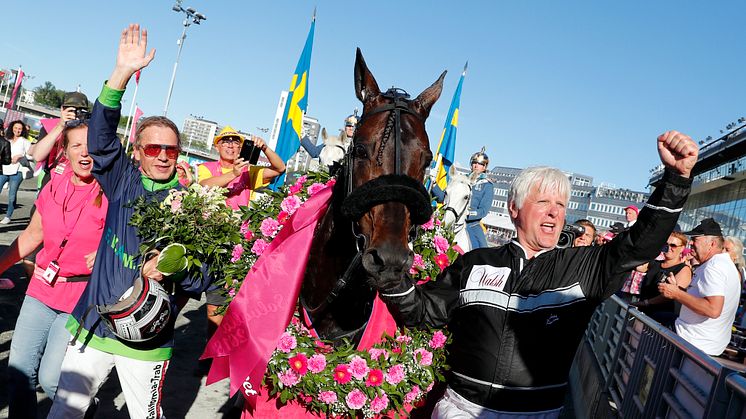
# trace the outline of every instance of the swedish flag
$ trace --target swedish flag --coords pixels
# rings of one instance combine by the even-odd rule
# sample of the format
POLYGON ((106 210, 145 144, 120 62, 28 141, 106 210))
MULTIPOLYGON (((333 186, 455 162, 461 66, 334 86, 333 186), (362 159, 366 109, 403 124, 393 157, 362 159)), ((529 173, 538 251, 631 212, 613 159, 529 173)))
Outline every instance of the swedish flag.
POLYGON ((436 153, 435 160, 437 172, 435 182, 444 191, 449 179, 448 171, 453 163, 454 159, 460 102, 460 97, 465 76, 468 65, 467 61, 461 76, 456 90, 453 97, 436 153))
MULTIPOLYGON (((294 73, 292 77, 277 141, 276 152, 283 161, 287 162, 299 148, 303 122, 303 116, 306 112, 308 101, 308 87, 315 23, 315 10, 311 25, 305 44, 294 73)), ((271 187, 274 191, 284 183, 284 174, 275 179, 271 187)))

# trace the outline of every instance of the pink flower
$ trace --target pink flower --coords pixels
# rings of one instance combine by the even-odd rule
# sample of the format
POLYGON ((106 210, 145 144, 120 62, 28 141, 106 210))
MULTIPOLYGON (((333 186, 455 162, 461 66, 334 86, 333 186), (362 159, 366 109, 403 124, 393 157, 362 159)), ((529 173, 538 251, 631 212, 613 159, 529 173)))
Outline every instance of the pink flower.
POLYGON ((240 233, 243 235, 245 235, 247 231, 251 231, 249 229, 250 227, 248 221, 243 221, 240 227, 240 233))
POLYGON ((242 233, 246 241, 251 241, 251 240, 253 237, 253 233, 252 231, 247 229, 246 231, 242 233))
POLYGON ((262 221, 260 228, 261 231, 264 236, 269 238, 273 237, 277 232, 280 223, 276 220, 272 218, 267 218, 262 221))
POLYGON ((347 384, 351 379, 351 375, 349 365, 345 364, 339 364, 334 370, 334 380, 341 384, 347 384))
POLYGON ((379 396, 377 396, 372 399, 370 404, 371 406, 371 410, 375 413, 379 413, 388 407, 389 401, 388 397, 384 392, 379 396))
POLYGON ((406 377, 404 366, 401 364, 397 364, 390 367, 387 372, 385 377, 386 382, 392 385, 396 385, 402 381, 406 377))
POLYGON ((353 377, 359 380, 363 379, 367 375, 370 370, 365 359, 359 356, 354 356, 350 362, 349 367, 350 365, 350 371, 353 377))
POLYGON ((388 353, 386 349, 376 348, 369 348, 368 351, 372 360, 377 360, 382 356, 383 356, 385 360, 388 356, 388 353))
POLYGON ((333 187, 336 183, 336 178, 332 178, 326 182, 326 186, 331 187, 333 187))
POLYGON ((296 184, 290 186, 289 189, 289 195, 294 195, 300 191, 301 190, 302 190, 303 185, 301 184, 296 183, 296 184))
POLYGON ((305 375, 308 369, 308 359, 305 354, 299 353, 295 356, 290 358, 288 361, 292 370, 300 375, 305 375))
POLYGON ((251 252, 259 256, 266 250, 269 245, 270 244, 263 239, 257 239, 252 246, 251 252))
POLYGON ((410 343, 412 340, 413 339, 409 336, 405 335, 400 335, 396 337, 396 341, 399 342, 410 343))
POLYGON ((332 391, 323 391, 319 393, 318 398, 320 401, 326 404, 331 404, 336 402, 337 400, 337 396, 336 392, 332 391))
POLYGON ((281 209, 291 215, 301 206, 301 201, 296 195, 292 195, 285 198, 281 203, 281 209))
POLYGON ((450 262, 447 255, 443 253, 436 255, 434 259, 436 263, 439 267, 441 271, 445 269, 450 263, 450 262))
POLYGON ((439 219, 435 219, 435 225, 437 226, 441 226, 442 224, 441 220, 439 219))
POLYGON ((432 389, 434 386, 434 382, 435 381, 431 382, 430 383, 425 390, 425 393, 429 393, 432 389))
POLYGON ((452 249, 456 251, 459 255, 463 255, 464 253, 464 251, 459 245, 455 244, 452 247, 452 249))
POLYGON ((415 357, 419 361, 420 365, 424 366, 428 366, 432 364, 433 356, 432 352, 428 351, 423 348, 419 348, 414 351, 415 357))
POLYGON ((358 389, 354 389, 346 396, 345 400, 349 408, 357 410, 362 408, 366 404, 367 398, 363 392, 358 389))
POLYGON ((433 242, 437 253, 440 254, 446 253, 450 246, 450 245, 446 239, 444 237, 436 235, 433 239, 433 242))
POLYGON ((289 215, 288 213, 284 211, 280 211, 278 214, 277 219, 280 223, 283 223, 289 219, 289 215))
POLYGON ((278 377, 283 385, 287 387, 291 387, 294 386, 300 382, 300 377, 291 371, 286 371, 288 372, 278 374, 278 377))
POLYGON ((318 373, 324 370, 327 364, 326 361, 325 356, 321 354, 316 354, 311 357, 308 361, 308 369, 314 373, 318 373))
POLYGON ((309 196, 312 196, 316 193, 326 188, 326 185, 322 184, 323 183, 316 182, 308 187, 308 192, 309 196))
POLYGON ((171 203, 171 207, 170 209, 171 213, 175 213, 173 214, 180 212, 180 209, 182 205, 182 203, 181 199, 174 199, 171 203))
POLYGON ((419 398, 421 394, 421 390, 420 390, 419 386, 414 386, 411 391, 406 394, 404 398, 405 403, 411 403, 419 398))
POLYGON ((230 297, 234 297, 236 294, 235 288, 230 288, 229 292, 228 290, 228 294, 230 297))
POLYGON ((425 268, 425 264, 422 255, 415 253, 413 257, 413 262, 412 266, 409 271, 410 275, 414 275, 418 273, 419 271, 420 270, 425 268))
POLYGON ((442 348, 445 344, 447 340, 447 338, 443 332, 439 330, 433 334, 433 335, 430 341, 429 342, 429 346, 433 349, 438 349, 442 348))
POLYGON ((384 379, 384 375, 382 370, 378 369, 372 369, 369 373, 365 384, 367 387, 380 386, 384 379))
POLYGON ((299 177, 296 182, 296 185, 300 185, 302 186, 307 180, 307 175, 303 175, 299 177))
POLYGON ((231 263, 234 263, 238 261, 241 257, 244 251, 244 250, 241 244, 236 244, 233 249, 232 252, 231 263))
POLYGON ((421 225, 421 227, 425 230, 432 230, 434 227, 434 219, 431 217, 427 222, 421 225))
POLYGON ((289 333, 285 332, 280 336, 280 338, 277 345, 277 349, 285 353, 289 353, 296 348, 297 344, 296 338, 289 333))

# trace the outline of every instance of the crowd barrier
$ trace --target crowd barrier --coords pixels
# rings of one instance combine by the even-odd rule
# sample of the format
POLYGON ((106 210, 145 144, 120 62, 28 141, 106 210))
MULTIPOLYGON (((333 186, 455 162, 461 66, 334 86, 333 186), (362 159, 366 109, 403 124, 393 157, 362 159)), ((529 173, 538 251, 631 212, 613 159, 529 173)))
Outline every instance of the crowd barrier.
POLYGON ((746 418, 746 379, 740 372, 744 366, 710 357, 614 295, 601 305, 594 313, 577 354, 570 376, 575 417, 672 418, 746 418))

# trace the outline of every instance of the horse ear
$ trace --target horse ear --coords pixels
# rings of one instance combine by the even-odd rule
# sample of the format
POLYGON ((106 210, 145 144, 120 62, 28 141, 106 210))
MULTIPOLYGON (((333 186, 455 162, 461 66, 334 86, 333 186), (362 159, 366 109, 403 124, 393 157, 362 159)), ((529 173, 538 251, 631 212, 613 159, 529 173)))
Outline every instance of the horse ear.
POLYGON ((326 141, 328 136, 325 128, 322 128, 321 135, 322 139, 324 142, 326 141))
POLYGON ((452 178, 457 175, 457 173, 454 165, 451 165, 449 169, 449 176, 452 178))
POLYGON ((424 118, 428 117, 431 109, 434 104, 438 99, 442 91, 444 78, 447 72, 445 70, 440 76, 436 82, 422 92, 414 101, 418 108, 418 110, 424 118))
POLYGON ((379 87, 375 79, 366 64, 362 54, 360 48, 357 48, 354 72, 355 90, 357 98, 364 103, 371 98, 379 95, 380 91, 379 87))

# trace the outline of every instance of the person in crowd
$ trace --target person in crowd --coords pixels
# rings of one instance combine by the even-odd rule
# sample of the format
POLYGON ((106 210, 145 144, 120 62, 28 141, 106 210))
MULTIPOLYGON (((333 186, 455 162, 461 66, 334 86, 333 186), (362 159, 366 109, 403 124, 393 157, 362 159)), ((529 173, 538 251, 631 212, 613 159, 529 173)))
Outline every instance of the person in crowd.
POLYGON ((679 302, 682 306, 680 314, 675 324, 677 334, 708 355, 720 356, 730 342, 732 325, 737 309, 741 292, 741 285, 739 275, 735 265, 728 254, 723 252, 724 242, 720 226, 713 218, 706 218, 692 230, 684 233, 690 237, 693 251, 701 265, 695 269, 691 285, 687 290, 682 290, 673 274, 669 274, 664 282, 658 283, 659 290, 665 297, 679 302))
POLYGON ((2 173, 0 176, 0 191, 4 187, 5 183, 9 183, 8 203, 5 217, 0 222, 0 224, 9 224, 11 220, 15 208, 18 189, 23 179, 22 173, 20 171, 20 162, 21 158, 26 157, 31 144, 27 138, 28 132, 22 121, 17 120, 10 123, 5 132, 5 138, 10 142, 11 160, 10 164, 2 164, 2 173))
MULTIPOLYGON (((472 249, 489 247, 480 221, 488 214, 491 208, 494 195, 494 186, 491 180, 487 176, 487 171, 489 163, 489 158, 484 151, 484 146, 481 151, 473 154, 470 159, 471 171, 469 177, 472 183, 472 194, 466 220, 466 228, 472 249)), ((437 184, 432 187, 433 195, 438 202, 443 202, 445 198, 445 193, 437 184)))
POLYGON ((632 226, 636 221, 638 217, 639 212, 639 208, 634 205, 630 205, 624 208, 625 218, 627 222, 624 227, 628 228, 632 226))
POLYGON ((418 285, 409 278, 385 278, 376 284, 380 296, 399 323, 412 327, 448 327, 452 337, 448 358, 451 370, 445 395, 436 405, 432 418, 479 418, 528 417, 557 418, 565 401, 569 370, 579 343, 595 308, 619 289, 631 268, 655 257, 676 224, 677 218, 690 190, 692 169, 697 160, 698 148, 688 136, 675 131, 669 131, 657 137, 659 156, 666 168, 660 185, 654 191, 635 225, 604 246, 556 248, 563 225, 571 187, 566 175, 558 169, 543 167, 526 168, 512 181, 508 196, 508 210, 517 232, 517 240, 499 248, 476 249, 460 256, 433 281, 418 285))
POLYGON ((685 291, 691 282, 692 276, 692 270, 683 260, 682 252, 688 241, 687 237, 679 232, 672 232, 662 250, 663 260, 654 260, 649 263, 646 277, 640 288, 639 300, 635 305, 644 313, 665 326, 673 329, 675 320, 678 314, 673 300, 664 297, 658 290, 658 284, 666 279, 670 273, 674 275, 676 282, 681 289, 685 291))
MULTIPOLYGON (((251 166, 248 162, 239 157, 241 148, 246 138, 231 127, 227 125, 214 139, 214 145, 219 154, 219 161, 203 163, 198 166, 198 182, 203 186, 213 186, 224 187, 229 189, 225 203, 233 209, 238 210, 240 206, 248 206, 254 190, 267 184, 285 171, 285 165, 280 157, 259 137, 252 137, 253 145, 262 151, 270 162, 270 166, 266 168, 258 165, 251 166)), ((220 289, 216 289, 207 292, 208 340, 213 335, 224 317, 216 312, 225 302, 226 298, 220 289)))
POLYGON ((33 160, 43 164, 43 171, 39 178, 39 191, 49 181, 51 172, 59 165, 65 165, 65 156, 60 145, 61 135, 68 121, 87 119, 89 107, 89 102, 87 96, 80 92, 68 92, 64 94, 62 104, 60 108, 60 117, 53 129, 49 132, 42 126, 39 133, 38 141, 31 145, 29 152, 33 160))
POLYGON ((586 219, 580 219, 575 222, 576 225, 583 227, 584 231, 583 234, 576 237, 573 242, 573 246, 589 246, 593 245, 595 238, 596 229, 592 222, 586 219))
POLYGON ((186 161, 178 161, 176 168, 176 173, 180 184, 185 187, 189 187, 193 183, 193 179, 192 168, 186 161))
MULTIPOLYGON (((163 333, 146 342, 134 342, 114 333, 101 318, 96 309, 117 303, 133 286, 134 279, 141 275, 146 281, 163 281, 163 274, 156 269, 157 256, 143 264, 139 249, 141 242, 135 227, 129 224, 134 211, 131 204, 140 197, 157 202, 163 200, 172 188, 181 189, 175 174, 176 161, 180 150, 180 138, 178 128, 170 119, 160 116, 144 118, 137 126, 133 157, 141 165, 137 168, 127 156, 116 134, 121 114, 121 101, 126 85, 134 73, 148 65, 155 56, 154 49, 147 54, 147 32, 136 25, 130 25, 121 34, 114 70, 102 90, 94 106, 89 124, 88 151, 93 160, 93 174, 109 200, 108 211, 104 227, 105 234, 99 245, 90 283, 83 292, 68 321, 67 328, 74 335, 63 360, 57 393, 48 418, 82 418, 91 403, 92 398, 106 379, 112 368, 116 367, 129 415, 134 418, 162 418, 163 384, 173 350, 173 320, 188 297, 198 297, 211 283, 206 266, 202 266, 202 275, 188 276, 172 282, 170 323, 163 333)), ((149 315, 148 305, 140 305, 138 314, 149 315)))
POLYGON ((728 236, 724 238, 724 248, 731 258, 738 270, 742 285, 742 287, 746 279, 746 261, 744 260, 743 251, 744 248, 743 243, 738 237, 732 236, 728 236))
POLYGON ((36 201, 37 211, 32 215, 29 225, 0 257, 0 273, 4 271, 42 245, 37 257, 33 276, 30 281, 17 321, 11 344, 8 363, 9 417, 32 418, 37 416, 36 384, 40 384, 49 399, 54 400, 62 362, 71 334, 64 328, 69 315, 87 285, 102 232, 108 203, 98 183, 91 174, 92 160, 87 151, 87 125, 83 120, 73 128, 65 128, 62 132, 62 149, 70 167, 61 174, 53 174, 51 182, 43 189, 36 201))
MULTIPOLYGON (((344 129, 342 130, 340 139, 346 150, 347 146, 354 136, 355 130, 359 119, 357 115, 353 114, 344 119, 344 129)), ((301 140, 301 145, 308 153, 311 158, 318 158, 326 145, 322 142, 321 144, 314 144, 308 136, 304 136, 301 140)))
POLYGON ((215 186, 227 188, 229 191, 227 195, 226 203, 235 210, 242 206, 248 206, 253 191, 260 187, 265 185, 285 171, 285 165, 281 158, 271 149, 267 146, 261 137, 253 136, 251 140, 265 155, 269 161, 270 166, 266 168, 257 165, 253 166, 239 157, 241 148, 246 138, 231 127, 227 125, 214 139, 214 145, 219 154, 219 161, 203 163, 198 166, 198 182, 203 186, 215 186))
POLYGON ((627 276, 621 289, 617 294, 619 296, 628 303, 637 303, 640 299, 640 291, 642 283, 646 276, 648 269, 648 261, 646 263, 636 266, 627 276))

